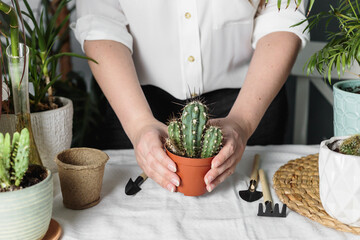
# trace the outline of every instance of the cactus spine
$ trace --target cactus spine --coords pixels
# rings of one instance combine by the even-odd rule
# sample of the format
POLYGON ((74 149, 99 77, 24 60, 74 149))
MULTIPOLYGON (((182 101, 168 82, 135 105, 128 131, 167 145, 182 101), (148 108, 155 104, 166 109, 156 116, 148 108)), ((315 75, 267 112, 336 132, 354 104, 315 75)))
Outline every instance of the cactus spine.
POLYGON ((192 101, 184 107, 180 120, 171 120, 168 126, 168 130, 169 140, 167 140, 166 144, 169 150, 178 155, 193 158, 197 158, 201 157, 205 158, 214 156, 220 149, 223 140, 221 129, 217 127, 207 125, 208 118, 207 107, 199 101, 192 101))
POLYGON ((29 143, 29 132, 25 127, 20 134, 16 131, 13 136, 12 144, 10 144, 10 136, 8 133, 4 136, 0 132, 0 188, 7 188, 11 185, 19 186, 28 168, 29 162, 29 150, 30 152, 29 143))
POLYGON ((344 140, 341 144, 339 148, 339 151, 344 154, 359 156, 360 156, 360 135, 354 135, 344 140))

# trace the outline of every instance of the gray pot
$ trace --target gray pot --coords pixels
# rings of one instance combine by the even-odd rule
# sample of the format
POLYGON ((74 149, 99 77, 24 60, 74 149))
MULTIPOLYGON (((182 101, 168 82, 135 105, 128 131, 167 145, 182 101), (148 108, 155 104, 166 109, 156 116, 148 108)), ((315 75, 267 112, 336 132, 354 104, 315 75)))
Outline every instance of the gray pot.
POLYGON ((41 239, 46 233, 48 229, 52 214, 53 198, 53 181, 51 172, 47 169, 48 177, 39 183, 21 190, 10 192, 0 192, 0 240, 19 239, 23 240, 30 239, 41 239))
MULTIPOLYGON (((40 112, 31 113, 31 120, 35 141, 43 164, 54 173, 57 172, 57 167, 54 161, 56 154, 66 149, 70 148, 72 139, 73 113, 73 105, 71 100, 63 97, 57 97, 63 104, 63 106, 57 109, 40 112)), ((4 133, 8 132, 12 135, 15 130, 15 114, 2 114, 0 121, 0 132, 4 133)))
POLYGON ((360 80, 346 80, 338 82, 333 86, 334 96, 334 107, 333 105, 334 113, 334 136, 346 136, 360 133, 360 94, 348 92, 339 88, 356 87, 360 87, 360 80))

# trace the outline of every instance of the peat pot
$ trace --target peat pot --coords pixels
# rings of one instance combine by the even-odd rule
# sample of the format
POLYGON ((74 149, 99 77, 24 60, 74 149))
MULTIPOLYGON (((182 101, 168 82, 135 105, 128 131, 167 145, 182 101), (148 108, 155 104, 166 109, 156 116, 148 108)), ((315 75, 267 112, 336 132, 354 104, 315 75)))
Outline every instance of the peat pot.
POLYGON ((9 192, 0 192, 0 240, 20 239, 23 240, 30 239, 34 240, 41 239, 46 233, 48 229, 52 214, 53 198, 53 183, 51 171, 47 170, 47 177, 42 181, 32 186, 20 190, 9 192))
POLYGON ((177 190, 182 193, 186 196, 198 196, 202 195, 207 192, 206 187, 204 180, 205 175, 211 168, 211 162, 214 157, 206 158, 200 159, 202 158, 189 158, 176 155, 172 153, 166 149, 167 155, 176 163, 177 167, 177 173, 180 178, 180 184, 177 190))
MULTIPOLYGON (((31 113, 31 122, 37 148, 44 166, 49 169, 54 173, 57 172, 57 166, 54 161, 56 154, 66 149, 70 148, 72 139, 73 113, 73 105, 71 100, 63 97, 55 97, 63 103, 63 106, 57 109, 44 111, 42 112, 31 113)), ((8 132, 12 135, 16 131, 15 122, 15 114, 2 114, 0 121, 0 132, 8 132)))
POLYGON ((360 156, 347 155, 332 150, 336 149, 339 146, 340 142, 347 137, 343 136, 344 137, 334 137, 328 140, 322 141, 320 145, 319 158, 319 191, 322 204, 325 210, 329 215, 343 223, 356 227, 360 227, 360 156))

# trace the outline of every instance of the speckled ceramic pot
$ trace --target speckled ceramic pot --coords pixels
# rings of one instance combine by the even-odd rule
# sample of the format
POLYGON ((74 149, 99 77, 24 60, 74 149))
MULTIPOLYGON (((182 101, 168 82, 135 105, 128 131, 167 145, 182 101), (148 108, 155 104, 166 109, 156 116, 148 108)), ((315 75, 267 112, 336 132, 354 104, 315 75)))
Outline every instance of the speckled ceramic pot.
POLYGON ((346 136, 360 133, 360 94, 349 92, 343 89, 349 88, 360 87, 360 80, 347 80, 338 82, 333 86, 334 102, 333 111, 334 109, 334 136, 346 136))
POLYGON ((0 192, 0 240, 16 240, 14 239, 23 240, 34 240, 41 239, 46 233, 48 229, 52 214, 53 198, 53 182, 51 173, 48 169, 48 174, 47 178, 37 184, 18 191, 8 192, 0 192))
POLYGON ((360 228, 360 161, 360 156, 347 155, 332 150, 339 146, 340 141, 348 137, 334 137, 330 139, 323 141, 320 146, 319 157, 319 191, 322 204, 325 210, 329 215, 343 223, 360 228))

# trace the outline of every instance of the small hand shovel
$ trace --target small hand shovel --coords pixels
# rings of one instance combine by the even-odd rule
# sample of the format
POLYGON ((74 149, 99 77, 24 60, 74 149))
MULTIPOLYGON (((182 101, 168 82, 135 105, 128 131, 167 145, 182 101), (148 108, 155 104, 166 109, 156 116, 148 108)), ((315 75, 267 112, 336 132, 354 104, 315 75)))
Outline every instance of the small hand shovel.
POLYGON ((282 210, 283 211, 279 212, 279 205, 277 202, 274 206, 274 210, 272 207, 272 199, 268 183, 266 179, 265 173, 263 169, 260 169, 259 172, 262 189, 264 197, 265 208, 265 212, 263 211, 263 207, 262 203, 259 203, 258 212, 257 216, 277 217, 286 217, 286 204, 283 205, 282 210))
POLYGON ((254 157, 252 171, 250 179, 250 184, 248 190, 239 191, 239 194, 242 199, 246 201, 251 202, 255 201, 259 199, 263 196, 262 192, 256 191, 256 187, 258 182, 258 172, 260 161, 260 157, 257 153, 254 157))
POLYGON ((148 178, 147 175, 143 172, 136 178, 135 182, 130 178, 125 188, 125 194, 128 195, 133 195, 140 191, 141 190, 140 185, 148 178))

